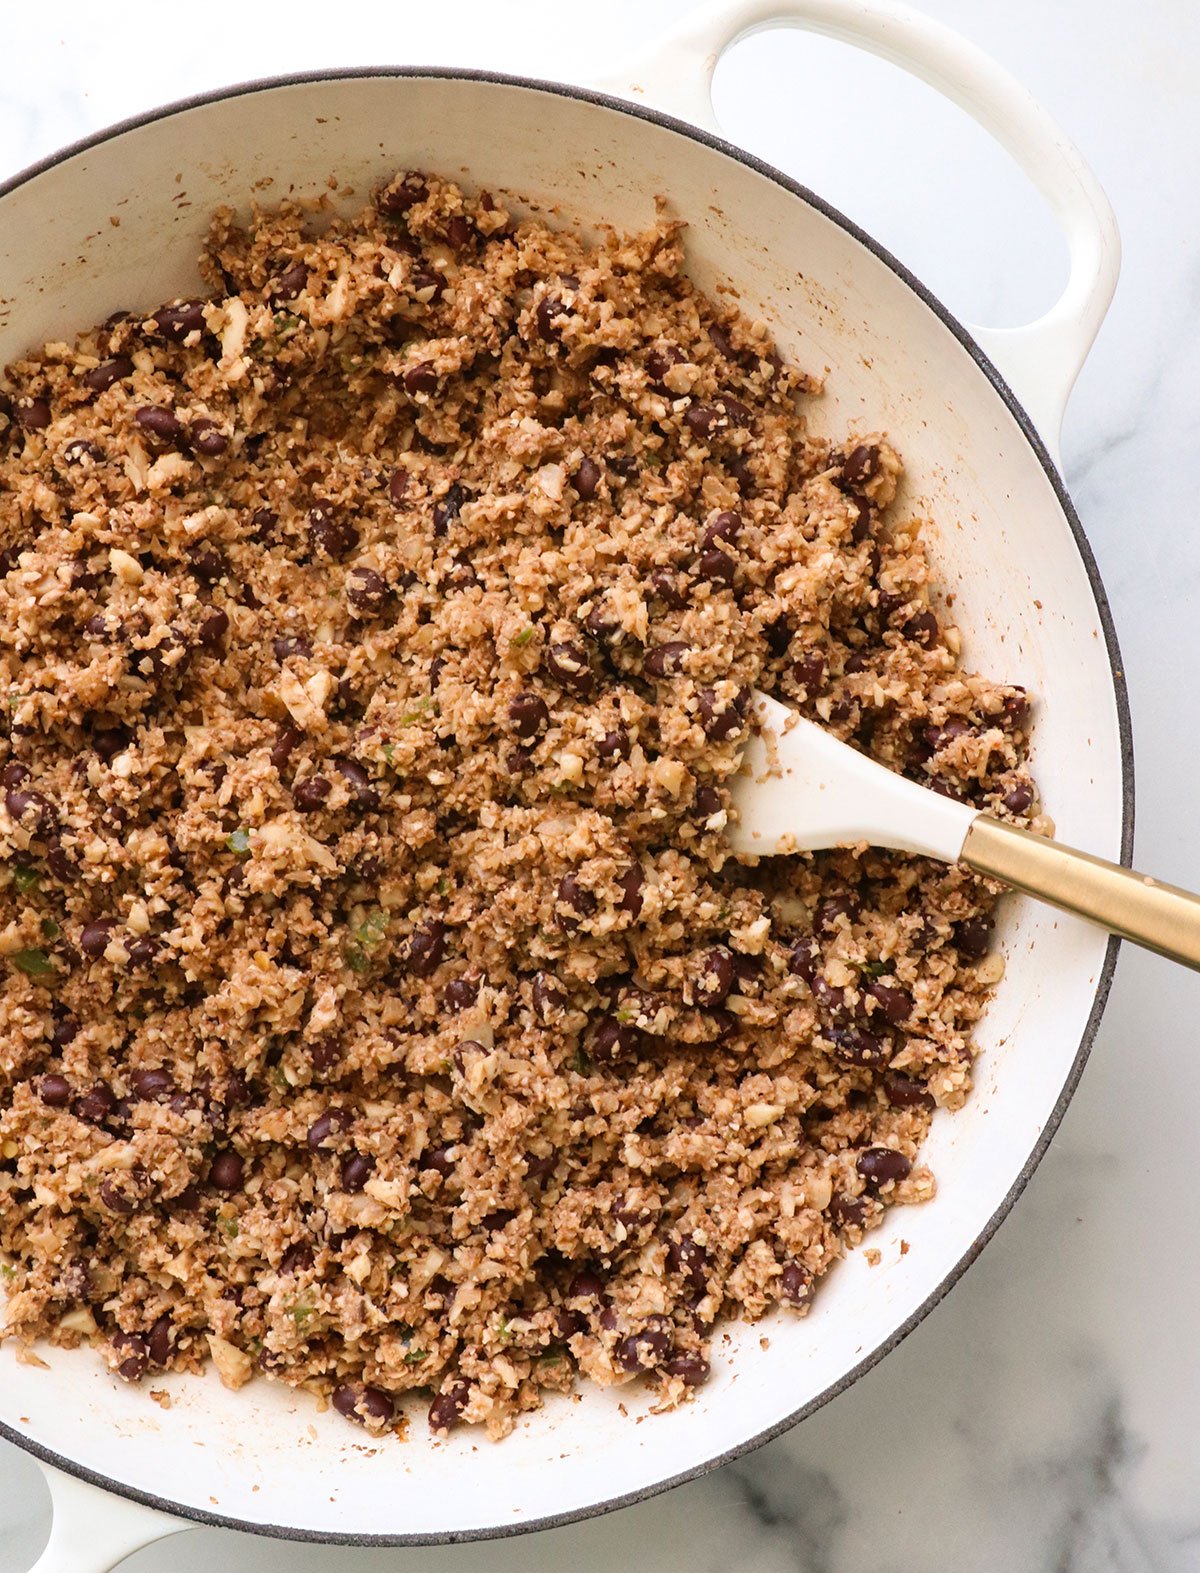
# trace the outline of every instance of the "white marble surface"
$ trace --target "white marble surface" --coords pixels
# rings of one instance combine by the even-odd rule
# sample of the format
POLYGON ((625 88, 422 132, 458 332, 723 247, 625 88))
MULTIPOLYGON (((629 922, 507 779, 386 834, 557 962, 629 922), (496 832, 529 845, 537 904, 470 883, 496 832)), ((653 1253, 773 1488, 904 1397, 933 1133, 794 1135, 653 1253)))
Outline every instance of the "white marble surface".
MULTIPOLYGON (((1181 1573, 1200 1568, 1200 1359, 1194 1334, 1200 1279, 1195 1196, 1200 980, 1150 957, 1126 952, 1087 1075, 1051 1151, 1014 1214, 954 1294, 882 1366, 788 1437, 701 1482, 603 1520, 514 1542, 444 1550, 345 1552, 197 1531, 131 1558, 130 1573, 261 1569, 478 1573, 543 1567, 737 1573, 1038 1569, 1077 1573, 1181 1573)), ((1200 533, 1195 529, 1192 467, 1200 436, 1195 364, 1200 347, 1200 10, 1193 0, 1056 0, 926 0, 928 7, 996 54, 1043 99, 1093 160, 1121 218, 1127 260, 1116 303, 1073 401, 1065 435, 1065 471, 1109 588, 1127 663, 1139 766, 1140 863, 1200 888, 1200 826, 1191 769, 1200 728, 1200 533)), ((303 1, 242 8, 236 27, 218 9, 126 3, 116 8, 62 1, 52 6, 3 6, 0 49, 0 178, 104 123, 190 91, 282 70, 383 60, 481 65, 570 78, 648 38, 659 23, 687 8, 678 0, 618 0, 580 10, 556 0, 463 0, 439 7, 360 0, 331 33, 328 7, 303 1)), ((717 96, 730 134, 797 174, 875 231, 964 314, 1016 322, 1050 300, 1063 263, 1047 220, 1000 157, 919 92, 828 47, 781 36, 752 41, 722 67, 717 96)), ((46 1536, 49 1508, 32 1462, 0 1443, 0 1573, 24 1573, 46 1536)))

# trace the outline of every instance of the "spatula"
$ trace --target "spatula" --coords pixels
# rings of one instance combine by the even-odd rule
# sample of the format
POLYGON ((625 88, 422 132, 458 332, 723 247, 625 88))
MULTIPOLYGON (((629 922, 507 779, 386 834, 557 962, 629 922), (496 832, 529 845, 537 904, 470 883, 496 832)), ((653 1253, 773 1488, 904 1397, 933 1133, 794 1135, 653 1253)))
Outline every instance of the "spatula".
POLYGON ((868 758, 776 700, 756 691, 750 709, 755 726, 731 790, 737 817, 726 837, 737 854, 762 856, 866 843, 963 865, 1092 922, 1139 945, 1200 971, 1200 897, 1014 826, 904 778, 868 758))

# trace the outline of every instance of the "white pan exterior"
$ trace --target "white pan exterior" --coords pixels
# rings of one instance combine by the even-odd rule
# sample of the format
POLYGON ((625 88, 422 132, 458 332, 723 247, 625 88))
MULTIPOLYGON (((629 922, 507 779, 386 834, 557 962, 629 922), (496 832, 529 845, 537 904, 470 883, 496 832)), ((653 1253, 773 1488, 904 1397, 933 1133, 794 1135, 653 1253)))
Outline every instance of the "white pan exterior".
MULTIPOLYGON (((0 196, 0 361, 125 308, 146 309, 197 288, 195 262, 210 209, 259 188, 265 201, 319 190, 333 171, 358 194, 398 168, 425 167, 506 193, 520 206, 571 224, 646 225, 659 192, 687 219, 691 272, 703 287, 731 282, 746 308, 768 320, 787 356, 831 376, 813 419, 831 430, 888 428, 897 437, 910 477, 899 507, 926 510, 939 521, 930 545, 973 666, 1027 686, 1038 696, 1035 770, 1063 840, 1115 860, 1128 851, 1123 716, 1097 593, 1044 453, 949 321, 862 239, 773 175, 681 128, 553 89, 489 79, 381 74, 269 86, 190 107, 84 148, 0 196)), ((1106 936, 1071 918, 1012 900, 1000 928, 1009 970, 982 1027, 977 1091, 962 1114, 938 1117, 925 1155, 938 1176, 939 1196, 924 1208, 894 1210, 872 1240, 884 1257, 873 1271, 859 1252, 833 1272, 806 1320, 780 1318, 717 1340, 714 1378, 690 1407, 636 1424, 647 1403, 636 1387, 548 1406, 497 1448, 469 1432, 434 1445, 416 1403, 410 1444, 375 1444, 337 1416, 262 1380, 234 1396, 215 1380, 172 1380, 169 1412, 109 1376, 93 1353, 43 1350, 49 1371, 19 1364, 10 1345, 0 1346, 0 1423, 15 1440, 129 1494, 205 1518, 337 1538, 449 1538, 510 1532, 650 1491, 788 1423, 898 1337, 977 1250, 1061 1113, 1106 988, 1106 936)))

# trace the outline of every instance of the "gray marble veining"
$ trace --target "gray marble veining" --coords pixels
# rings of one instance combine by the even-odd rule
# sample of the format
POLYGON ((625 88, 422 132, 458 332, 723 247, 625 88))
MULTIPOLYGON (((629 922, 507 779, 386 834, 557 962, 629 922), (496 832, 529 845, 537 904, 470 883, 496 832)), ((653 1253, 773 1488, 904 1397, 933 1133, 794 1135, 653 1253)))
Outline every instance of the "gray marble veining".
MULTIPOLYGON (((1140 954, 1125 954, 1091 1065, 1054 1145, 1015 1213, 952 1296, 879 1368, 789 1436, 703 1480, 608 1518, 516 1541, 432 1551, 335 1552, 198 1531, 130 1559, 130 1573, 418 1569, 473 1573, 568 1567, 576 1573, 894 1573, 1016 1569, 1052 1573, 1196 1573, 1200 1568, 1200 1364, 1194 1332, 1200 1282, 1193 1189, 1200 1082, 1200 979, 1140 954)), ((1108 0, 925 0, 928 7, 995 53, 1055 112, 1094 162, 1122 220, 1126 263, 1118 298, 1071 406, 1064 440, 1066 473, 1112 598, 1132 697, 1139 768, 1139 857, 1143 866, 1200 887, 1200 836, 1192 769, 1200 727, 1200 533, 1194 526, 1194 456, 1200 448, 1200 181, 1200 10, 1192 0, 1148 0, 1136 9, 1108 0)), ((288 69, 377 58, 446 61, 572 77, 597 49, 611 57, 687 6, 679 0, 609 0, 602 21, 547 0, 416 8, 361 2, 332 38, 325 7, 293 0, 285 28, 275 12, 249 12, 235 34, 218 25, 191 28, 143 0, 114 9, 71 3, 4 9, 0 83, 0 178, 98 125, 205 86, 288 69)), ((722 69, 718 99, 731 133, 838 199, 964 311, 1014 318, 1050 296, 1060 259, 1029 202, 974 145, 926 159, 917 186, 949 180, 964 200, 942 204, 947 243, 914 198, 871 179, 874 124, 900 91, 878 74, 829 142, 819 106, 797 117, 786 77, 800 55, 754 43, 722 69), (818 140, 828 183, 805 166, 818 140)), ((47 1506, 31 1461, 0 1444, 0 1573, 23 1573, 45 1537, 47 1506)), ((906 97, 906 135, 917 148, 937 113, 906 97)))

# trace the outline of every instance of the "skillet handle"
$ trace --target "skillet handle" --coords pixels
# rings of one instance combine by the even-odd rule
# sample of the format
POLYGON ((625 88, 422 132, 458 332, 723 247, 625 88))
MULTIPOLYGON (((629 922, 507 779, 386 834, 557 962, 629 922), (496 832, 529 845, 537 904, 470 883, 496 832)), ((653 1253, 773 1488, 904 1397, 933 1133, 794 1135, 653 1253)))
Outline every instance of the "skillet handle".
POLYGON ((139 1549, 194 1526, 106 1492, 43 1464, 42 1468, 50 1490, 54 1519, 46 1548, 30 1573, 108 1573, 139 1549))
POLYGON ((1113 211, 1096 177, 1058 125, 1018 81, 980 49, 940 23, 894 0, 714 0, 689 16, 636 65, 599 85, 619 96, 643 100, 709 130, 720 131, 712 108, 711 83, 720 57, 734 43, 751 33, 778 26, 795 26, 854 45, 899 66, 929 84, 968 113, 1006 149, 1046 198, 1067 238, 1070 263, 1068 282, 1058 301, 1039 320, 1015 329, 970 326, 972 333, 1006 378, 1056 459, 1066 403, 1112 299, 1120 267, 1119 235, 1113 211))

